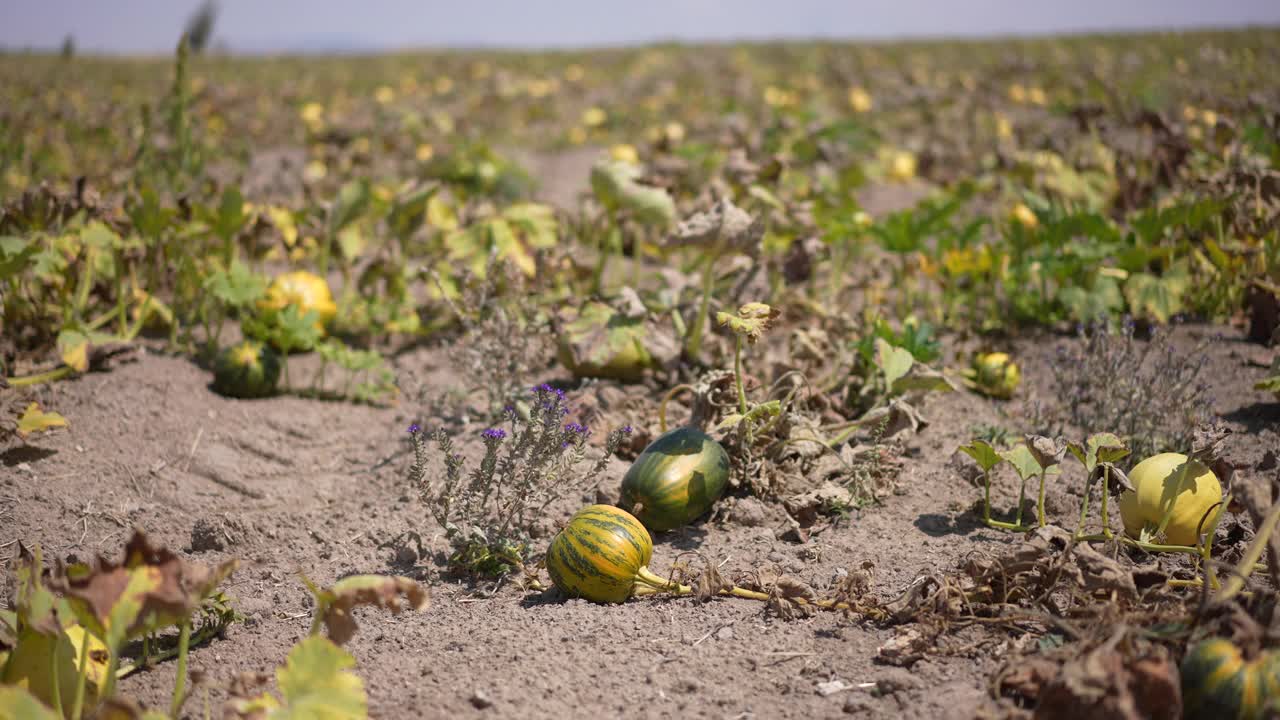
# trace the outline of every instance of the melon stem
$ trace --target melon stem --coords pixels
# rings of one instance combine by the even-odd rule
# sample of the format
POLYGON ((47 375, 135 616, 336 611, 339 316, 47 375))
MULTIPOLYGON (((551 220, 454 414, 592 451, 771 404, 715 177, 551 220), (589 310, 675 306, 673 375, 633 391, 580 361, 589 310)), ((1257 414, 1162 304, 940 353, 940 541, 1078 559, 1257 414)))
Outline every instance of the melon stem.
MULTIPOLYGON (((692 587, 656 575, 645 566, 637 572, 632 597, 644 597, 665 592, 678 596, 687 596, 695 593, 692 587)), ((719 595, 767 602, 772 598, 770 594, 735 586, 719 590, 719 595)), ((787 598, 798 605, 811 606, 831 610, 848 610, 852 607, 848 603, 832 600, 812 600, 801 597, 787 598)))

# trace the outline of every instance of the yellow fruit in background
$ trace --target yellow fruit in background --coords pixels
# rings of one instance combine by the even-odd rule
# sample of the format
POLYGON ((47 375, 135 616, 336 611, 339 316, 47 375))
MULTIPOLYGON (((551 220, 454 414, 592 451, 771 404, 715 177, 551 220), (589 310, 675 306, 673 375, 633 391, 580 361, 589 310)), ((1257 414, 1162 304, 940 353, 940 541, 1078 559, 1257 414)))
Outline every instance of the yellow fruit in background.
POLYGON ((917 168, 917 160, 915 154, 905 151, 897 151, 892 155, 888 169, 888 176, 892 179, 900 181, 908 181, 915 177, 917 168))
POLYGON ((583 125, 593 128, 603 125, 608 119, 607 113, 602 109, 598 107, 591 107, 584 111, 581 119, 583 125))
POLYGON ((973 360, 971 369, 966 375, 971 382, 972 389, 992 397, 1007 399, 1011 397, 1020 383, 1020 369, 1007 353, 999 352, 978 354, 973 360))
POLYGON ((1038 219, 1035 213, 1026 204, 1018 203, 1011 212, 1010 216, 1013 221, 1028 229, 1035 229, 1038 225, 1038 219))
POLYGON ((848 101, 852 109, 858 113, 864 113, 870 111, 873 107, 873 100, 869 93, 864 89, 860 87, 854 87, 849 92, 848 97, 848 101))
POLYGON ((640 161, 636 148, 632 145, 623 143, 625 144, 615 144, 610 149, 610 156, 613 160, 630 163, 634 165, 638 165, 640 161))
POLYGON ((313 273, 305 271, 296 271, 277 276, 266 291, 266 297, 259 301, 259 307, 264 309, 281 310, 290 305, 295 305, 301 314, 313 310, 318 314, 317 327, 322 332, 326 324, 333 319, 337 311, 330 289, 326 281, 313 273))
POLYGON ((1126 534, 1138 539, 1145 529, 1149 534, 1155 532, 1167 510, 1172 506, 1172 512, 1165 530, 1165 542, 1176 545, 1195 546, 1198 542, 1197 529, 1212 507, 1222 500, 1222 489, 1218 478, 1210 469, 1200 462, 1178 453, 1164 453, 1145 459, 1133 468, 1128 477, 1135 490, 1123 492, 1118 501, 1126 534))

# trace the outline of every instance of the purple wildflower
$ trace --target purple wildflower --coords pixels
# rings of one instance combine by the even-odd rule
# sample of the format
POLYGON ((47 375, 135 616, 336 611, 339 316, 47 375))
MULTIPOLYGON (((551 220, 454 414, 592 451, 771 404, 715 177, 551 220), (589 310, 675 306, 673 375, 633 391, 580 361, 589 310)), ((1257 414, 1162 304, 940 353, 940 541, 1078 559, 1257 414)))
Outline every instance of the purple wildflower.
POLYGON ((564 427, 566 431, 579 434, 586 434, 590 431, 584 426, 575 422, 568 422, 564 427))
POLYGON ((482 432, 482 436, 487 439, 494 440, 503 440, 506 436, 506 431, 500 428, 488 428, 482 432))
POLYGON ((627 425, 622 428, 622 433, 626 435, 632 434, 633 428, 629 425, 627 425))
POLYGON ((415 422, 409 426, 408 431, 411 434, 416 434, 420 432, 421 428, 419 424, 415 422))

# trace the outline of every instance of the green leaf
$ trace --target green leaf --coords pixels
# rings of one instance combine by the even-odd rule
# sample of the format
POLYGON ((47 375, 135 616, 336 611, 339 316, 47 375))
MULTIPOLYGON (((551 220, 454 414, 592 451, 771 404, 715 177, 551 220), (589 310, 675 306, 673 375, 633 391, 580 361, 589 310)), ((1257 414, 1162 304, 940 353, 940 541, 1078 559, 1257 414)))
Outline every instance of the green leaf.
POLYGON ((237 187, 232 186, 225 189, 220 199, 218 208, 206 218, 213 231, 217 236, 225 241, 240 233, 250 219, 249 215, 244 212, 244 199, 237 187))
POLYGON ((112 249, 121 245, 122 241, 120 236, 100 221, 93 221, 82 230, 80 235, 81 241, 85 247, 103 251, 112 249))
POLYGON ((1096 433, 1088 438, 1086 442, 1089 450, 1099 462, 1107 462, 1114 463, 1127 456, 1131 452, 1124 442, 1117 436, 1111 433, 1096 433))
POLYGON ((39 249, 39 244, 31 240, 10 236, 0 237, 0 281, 19 276, 23 273, 32 262, 32 258, 36 255, 39 249))
POLYGON ((314 310, 301 313, 296 305, 290 304, 282 310, 267 310, 242 322, 242 327, 246 336, 271 344, 285 354, 298 350, 308 350, 316 346, 321 338, 318 313, 314 310))
POLYGON ((79 326, 65 328, 59 332, 55 342, 61 359, 67 365, 79 372, 87 372, 89 367, 89 350, 92 345, 110 341, 112 336, 102 333, 83 330, 79 326))
POLYGON ((886 387, 892 389, 897 381, 908 373, 914 363, 914 358, 908 350, 891 345, 881 338, 877 338, 875 343, 877 362, 885 377, 886 387))
POLYGON ((348 182, 341 188, 330 209, 329 218, 329 232, 335 235, 359 218, 369 204, 371 195, 369 183, 362 179, 348 182))
POLYGON ((1183 272, 1177 272, 1170 270, 1162 278, 1148 273, 1134 273, 1125 281, 1124 294, 1131 311, 1134 315, 1153 319, 1160 323, 1167 323, 1171 317, 1183 310, 1182 296, 1189 285, 1189 277, 1183 272))
POLYGON ((284 699, 284 706, 275 709, 266 716, 271 720, 299 720, 319 718, 326 720, 339 720, 363 718, 367 716, 367 696, 360 678, 348 670, 356 665, 354 657, 324 637, 312 635, 302 640, 289 651, 285 666, 277 669, 277 682, 284 699))
POLYGON ((45 431, 55 427, 68 427, 68 421, 58 413, 42 411, 37 402, 32 402, 27 407, 18 422, 17 433, 23 440, 33 433, 45 431))
POLYGON ((19 720, 62 720, 56 713, 38 700, 23 687, 6 685, 0 687, 0 718, 19 720))
POLYGON ((203 284, 205 291, 209 293, 231 308, 246 308, 263 296, 267 287, 265 279, 255 274, 241 262, 233 262, 227 271, 219 269, 212 271, 205 279, 203 284))
POLYGON ((504 210, 502 215, 529 247, 541 249, 554 247, 558 241, 558 225, 553 208, 547 205, 532 203, 517 203, 504 210))
POLYGON ((962 445, 958 449, 975 460, 984 472, 988 472, 1005 460, 1000 455, 989 443, 982 440, 974 440, 967 445, 962 445))
POLYGON ((406 238, 413 234, 426 221, 429 202, 432 197, 441 187, 437 184, 432 183, 414 187, 395 198, 387 218, 388 226, 396 237, 406 238))
POLYGON ((1042 466, 1038 463, 1027 446, 1021 443, 1010 449, 999 452, 1000 457, 1013 466, 1021 479, 1026 480, 1039 475, 1043 470, 1042 466))
POLYGON ((342 256, 350 260, 355 260, 361 256, 369 244, 369 236, 356 226, 349 226, 339 231, 336 236, 342 256))
POLYGON ((1110 317, 1124 309, 1125 301, 1118 282, 1112 277, 1097 277, 1091 289, 1075 286, 1068 286, 1058 292, 1056 298, 1062 305, 1072 320, 1083 322, 1092 322, 1102 318, 1110 317))

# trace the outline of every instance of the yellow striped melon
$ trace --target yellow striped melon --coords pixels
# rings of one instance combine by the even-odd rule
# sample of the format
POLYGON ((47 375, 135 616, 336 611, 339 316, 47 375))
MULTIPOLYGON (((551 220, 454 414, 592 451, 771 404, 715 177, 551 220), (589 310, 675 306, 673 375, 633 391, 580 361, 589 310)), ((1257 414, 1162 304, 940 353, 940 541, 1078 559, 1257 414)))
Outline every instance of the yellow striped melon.
POLYGON ((1265 652, 1252 661, 1246 661, 1237 647, 1226 639, 1212 638, 1199 643, 1188 652, 1180 667, 1181 682, 1184 704, 1184 718, 1191 720, 1250 720, 1275 716, 1271 714, 1280 708, 1280 651, 1265 652))
POLYGON ((577 512, 568 523, 551 541, 546 556, 546 565, 553 583, 567 595, 597 602, 620 603, 631 597, 638 577, 651 575, 646 567, 652 557, 653 548, 650 534, 637 519, 621 509, 606 505, 591 505, 577 512))

